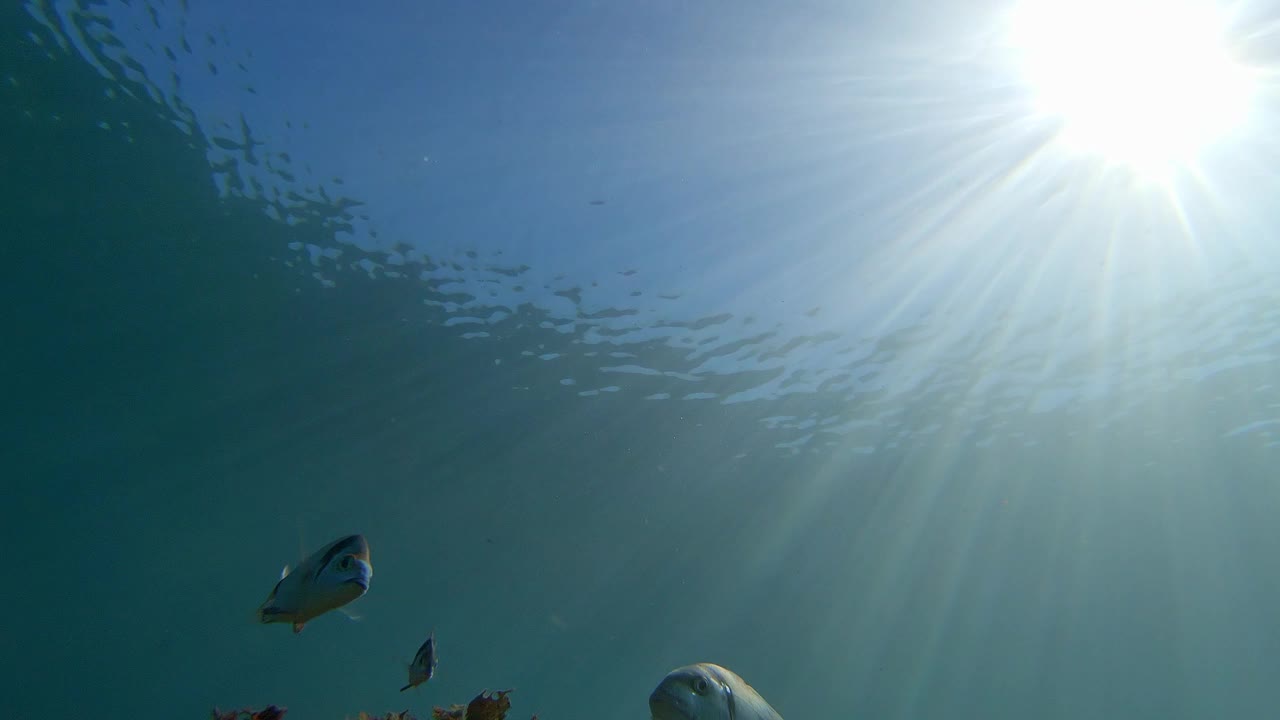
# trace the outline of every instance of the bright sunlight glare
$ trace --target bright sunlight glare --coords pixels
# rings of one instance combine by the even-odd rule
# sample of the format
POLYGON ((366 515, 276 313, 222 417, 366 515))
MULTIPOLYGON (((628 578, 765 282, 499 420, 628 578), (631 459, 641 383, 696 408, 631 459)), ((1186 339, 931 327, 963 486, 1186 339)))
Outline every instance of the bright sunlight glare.
POLYGON ((1074 148, 1099 155, 1107 162, 1123 164, 1145 175, 1192 163, 1204 148, 1239 125, 1248 114, 1252 89, 1248 71, 1231 59, 1223 38, 1223 21, 1209 0, 1022 0, 1011 17, 1010 38, 1019 53, 1022 71, 1034 91, 1039 111, 1059 117, 1063 124, 1059 139, 1074 148))

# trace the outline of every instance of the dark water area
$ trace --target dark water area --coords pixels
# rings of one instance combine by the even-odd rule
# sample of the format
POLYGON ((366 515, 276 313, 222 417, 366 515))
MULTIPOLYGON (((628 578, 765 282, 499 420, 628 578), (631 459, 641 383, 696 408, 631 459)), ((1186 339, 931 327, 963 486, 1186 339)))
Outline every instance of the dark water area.
MULTIPOLYGON (((451 291, 414 280, 348 271, 335 283, 320 282, 302 247, 334 247, 334 232, 361 212, 346 201, 309 198, 292 206, 310 221, 291 225, 268 216, 268 200, 219 192, 208 153, 218 146, 167 105, 127 96, 73 53, 62 52, 21 6, 0 11, 0 131, 8 149, 0 158, 0 305, 4 310, 2 453, 5 537, 15 581, 5 597, 0 707, 8 717, 204 717, 212 706, 288 705, 290 718, 324 718, 464 702, 483 688, 514 687, 515 716, 645 718, 647 694, 671 667, 705 659, 736 669, 787 717, 1262 717, 1274 703, 1278 654, 1275 451, 1269 435, 1231 433, 1274 407, 1275 362, 1259 363, 1138 394, 1121 386, 1099 401, 1034 413, 1012 396, 979 399, 981 348, 963 365, 940 358, 939 382, 902 395, 867 389, 857 402, 831 388, 734 404, 680 400, 695 360, 660 339, 623 344, 635 364, 659 370, 595 395, 566 392, 562 377, 611 381, 578 332, 529 303, 473 339, 447 320, 451 291), (349 531, 369 536, 376 575, 357 622, 325 615, 297 636, 252 617, 285 562, 349 531), (399 694, 404 662, 432 627, 441 640, 441 672, 422 691, 399 694), (896 418, 847 443, 791 446, 817 423, 875 418, 882 410, 896 418), (537 358, 561 352, 554 370, 537 358)), ((1274 327, 1274 288, 1245 281, 1222 292, 1250 322, 1213 332, 1257 349, 1274 327)), ((925 348, 942 332, 923 326, 878 336, 863 373, 925 348)), ((697 389, 722 398, 774 378, 776 371, 749 368, 706 377, 697 389)), ((1208 343, 1166 362, 1165 379, 1216 360, 1208 343)), ((1188 326, 1220 317, 1211 298, 1186 299, 1188 326)), ((1088 355, 1064 362, 1067 374, 1087 375, 1088 355)), ((758 335, 724 343, 770 352, 758 335)), ((715 327, 711 312, 686 326, 715 327)))

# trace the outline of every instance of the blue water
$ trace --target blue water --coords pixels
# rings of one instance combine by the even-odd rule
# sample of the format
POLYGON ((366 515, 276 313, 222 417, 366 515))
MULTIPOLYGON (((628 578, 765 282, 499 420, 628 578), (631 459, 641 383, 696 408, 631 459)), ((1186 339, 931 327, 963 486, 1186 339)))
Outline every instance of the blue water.
MULTIPOLYGON (((711 660, 738 672, 787 718, 1265 718, 1277 702, 1280 343, 1273 142, 1224 151, 1167 188, 1042 149, 1053 129, 1026 116, 1027 102, 985 43, 995 3, 646 3, 401 3, 379 8, 339 2, 60 2, 25 2, 0 12, 0 113, 6 150, 0 158, 4 527, 9 586, 0 596, 0 709, 6 717, 205 718, 212 707, 286 705, 291 720, 462 704, 483 689, 514 688, 512 718, 644 720, 648 693, 673 666, 711 660), (369 538, 375 572, 368 595, 294 633, 253 617, 286 563, 352 531, 369 538), (403 694, 404 664, 434 627, 441 659, 435 679, 403 694)), ((1256 122, 1273 123, 1276 97, 1263 91, 1256 122)))

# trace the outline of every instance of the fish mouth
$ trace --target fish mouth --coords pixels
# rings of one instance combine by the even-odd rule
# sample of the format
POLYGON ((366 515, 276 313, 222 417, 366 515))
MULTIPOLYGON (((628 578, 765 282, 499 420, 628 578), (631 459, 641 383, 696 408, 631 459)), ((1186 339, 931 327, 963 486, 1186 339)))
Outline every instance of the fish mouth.
POLYGON ((664 686, 660 686, 652 692, 649 698, 649 704, 652 720, 694 720, 691 712, 685 705, 682 698, 672 693, 664 686))
POLYGON ((359 586, 363 592, 367 592, 369 587, 368 581, 362 578, 353 578, 346 581, 342 584, 353 584, 359 586))

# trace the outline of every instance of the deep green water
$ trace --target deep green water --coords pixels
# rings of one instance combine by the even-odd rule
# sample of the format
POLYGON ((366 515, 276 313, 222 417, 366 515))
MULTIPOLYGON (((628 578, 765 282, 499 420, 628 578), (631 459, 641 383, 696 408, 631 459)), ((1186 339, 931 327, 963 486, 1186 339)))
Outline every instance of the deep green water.
MULTIPOLYGON (((264 216, 264 200, 218 194, 206 152, 214 141, 179 130, 170 107, 103 93, 114 86, 73 53, 45 52, 51 41, 21 9, 4 9, 0 29, 5 84, 0 89, 0 215, 3 524, 9 581, 3 600, 0 709, 6 717, 201 718, 213 706, 284 704, 298 720, 463 703, 481 689, 515 687, 513 717, 645 719, 647 694, 670 667, 707 659, 737 670, 788 718, 1262 718, 1274 711, 1280 665, 1278 492, 1271 436, 1229 431, 1265 417, 1275 401, 1276 363, 1260 362, 1142 394, 1123 391, 1059 413, 1005 406, 992 443, 969 440, 959 399, 929 387, 894 400, 899 417, 871 453, 836 443, 789 452, 806 427, 765 417, 878 417, 890 399, 842 410, 848 399, 824 391, 738 404, 645 400, 656 393, 684 394, 682 380, 656 373, 595 396, 566 391, 562 377, 606 378, 578 334, 558 332, 543 312, 526 305, 476 339, 447 321, 447 290, 349 271, 330 287, 316 280, 297 243, 328 247, 350 209, 314 198, 301 205, 313 220, 293 227, 264 216), (364 532, 373 546, 374 586, 354 607, 362 621, 325 615, 299 635, 252 620, 283 564, 346 532, 364 532), (440 674, 419 692, 398 693, 406 661, 432 627, 440 641, 440 674), (904 439, 902 426, 944 428, 904 439), (554 369, 536 356, 564 353, 554 369)), ((1222 334, 1255 353, 1274 353, 1275 287, 1244 280, 1221 291, 1248 321, 1222 334)), ((627 345, 636 365, 687 371, 683 353, 655 341, 627 345)), ((1169 360, 1170 376, 1238 353, 1232 346, 1202 347, 1169 360)), ((924 331, 883 337, 876 358, 889 360, 929 341, 924 331)), ((756 373, 709 378, 702 389, 723 394, 754 386, 756 373)), ((1185 307, 1213 309, 1213 296, 1197 296, 1185 307)))

